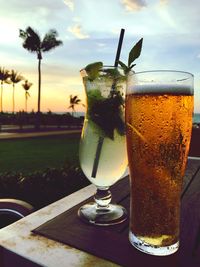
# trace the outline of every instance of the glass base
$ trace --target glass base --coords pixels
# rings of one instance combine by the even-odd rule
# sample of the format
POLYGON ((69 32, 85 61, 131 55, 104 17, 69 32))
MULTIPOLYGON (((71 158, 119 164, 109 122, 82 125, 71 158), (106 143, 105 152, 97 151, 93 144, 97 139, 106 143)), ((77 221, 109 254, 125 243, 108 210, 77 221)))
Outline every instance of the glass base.
POLYGON ((78 215, 84 222, 96 225, 105 226, 113 225, 118 224, 126 220, 127 218, 127 212, 125 208, 119 205, 110 204, 106 207, 102 207, 98 208, 97 207, 96 203, 91 202, 93 203, 88 203, 80 208, 78 211, 78 215))
POLYGON ((169 246, 160 246, 152 245, 143 241, 139 239, 130 231, 129 234, 129 239, 132 245, 137 249, 145 253, 158 256, 165 256, 170 255, 174 253, 178 250, 179 246, 179 241, 174 244, 173 244, 169 246))

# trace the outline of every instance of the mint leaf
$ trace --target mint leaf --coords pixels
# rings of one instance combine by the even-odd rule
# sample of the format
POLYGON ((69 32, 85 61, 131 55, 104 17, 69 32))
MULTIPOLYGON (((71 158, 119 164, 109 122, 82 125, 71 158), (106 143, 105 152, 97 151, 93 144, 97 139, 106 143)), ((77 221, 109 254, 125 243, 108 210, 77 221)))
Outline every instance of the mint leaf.
POLYGON ((127 65, 121 61, 119 59, 118 63, 122 68, 124 71, 125 76, 136 64, 132 64, 134 60, 138 58, 140 56, 142 48, 143 38, 141 38, 134 46, 129 53, 128 64, 129 65, 127 65))
POLYGON ((103 71, 109 78, 109 76, 115 78, 120 77, 121 76, 119 70, 117 68, 109 69, 110 68, 106 69, 107 68, 103 69, 103 71))
POLYGON ((118 63, 122 68, 123 69, 125 74, 127 74, 129 70, 129 69, 123 62, 119 60, 118 63))
POLYGON ((96 124, 103 132, 105 137, 107 137, 113 140, 114 138, 114 131, 116 128, 117 132, 121 135, 125 135, 125 126, 123 117, 124 101, 122 94, 118 91, 113 92, 110 96, 106 98, 102 96, 100 91, 96 90, 92 93, 88 92, 88 118, 96 124))
POLYGON ((133 64, 128 68, 131 69, 135 66, 137 65, 135 64, 133 64))
POLYGON ((99 70, 103 67, 103 63, 101 62, 96 62, 92 63, 86 66, 85 69, 87 73, 89 79, 92 80, 96 79, 97 78, 99 74, 99 70))
POLYGON ((142 37, 135 45, 131 50, 129 54, 128 62, 128 66, 130 66, 133 61, 140 56, 141 51, 142 47, 143 39, 142 37))

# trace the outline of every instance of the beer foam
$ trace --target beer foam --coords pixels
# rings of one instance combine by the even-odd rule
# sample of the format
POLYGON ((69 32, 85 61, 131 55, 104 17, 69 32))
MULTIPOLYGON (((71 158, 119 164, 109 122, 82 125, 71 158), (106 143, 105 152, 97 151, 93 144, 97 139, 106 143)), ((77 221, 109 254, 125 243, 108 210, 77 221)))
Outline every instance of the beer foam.
POLYGON ((169 84, 155 84, 151 83, 153 84, 142 84, 138 85, 136 84, 132 86, 128 86, 127 90, 127 94, 148 94, 146 93, 155 94, 175 94, 180 95, 178 94, 189 95, 193 95, 193 86, 191 85, 177 84, 173 83, 169 84))

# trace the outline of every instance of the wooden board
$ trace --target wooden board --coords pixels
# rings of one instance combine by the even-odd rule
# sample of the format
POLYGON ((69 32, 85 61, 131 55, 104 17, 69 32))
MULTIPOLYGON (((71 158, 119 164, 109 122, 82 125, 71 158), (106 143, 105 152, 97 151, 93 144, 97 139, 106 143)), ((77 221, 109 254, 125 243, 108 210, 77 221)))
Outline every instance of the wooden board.
MULTIPOLYGON (((83 203, 80 204, 65 212, 34 230, 34 233, 43 235, 47 237, 87 252, 99 257, 103 258, 123 266, 132 267, 137 266, 172 267, 178 266, 183 267, 195 267, 200 266, 200 188, 200 178, 199 161, 189 161, 184 180, 184 184, 182 196, 181 217, 181 245, 179 251, 173 255, 162 257, 151 256, 140 252, 133 247, 128 240, 128 221, 125 222, 119 225, 106 227, 98 227, 82 223, 77 216, 77 210, 83 203)), ((127 177, 112 187, 113 200, 125 206, 129 211, 129 182, 127 177)), ((83 202, 89 202, 87 200, 83 202)))

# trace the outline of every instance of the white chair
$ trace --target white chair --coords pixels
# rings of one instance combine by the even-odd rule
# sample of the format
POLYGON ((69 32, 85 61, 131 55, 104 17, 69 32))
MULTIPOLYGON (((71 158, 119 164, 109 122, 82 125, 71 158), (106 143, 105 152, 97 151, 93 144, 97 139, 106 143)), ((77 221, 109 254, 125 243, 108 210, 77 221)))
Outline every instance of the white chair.
POLYGON ((26 202, 21 200, 16 199, 4 198, 5 199, 0 199, 0 228, 2 228, 24 217, 33 212, 34 210, 33 206, 26 202))

